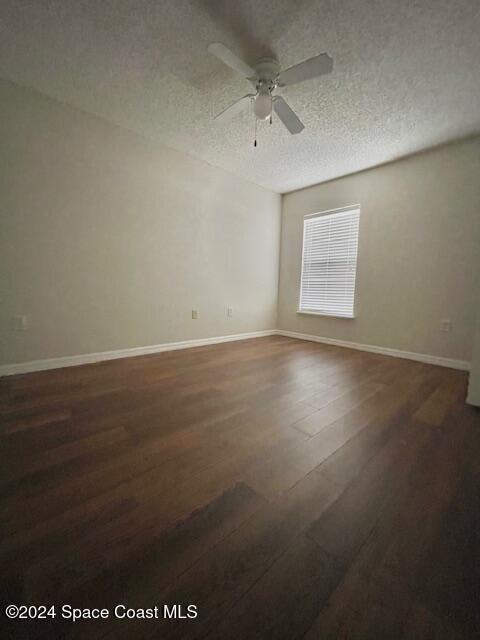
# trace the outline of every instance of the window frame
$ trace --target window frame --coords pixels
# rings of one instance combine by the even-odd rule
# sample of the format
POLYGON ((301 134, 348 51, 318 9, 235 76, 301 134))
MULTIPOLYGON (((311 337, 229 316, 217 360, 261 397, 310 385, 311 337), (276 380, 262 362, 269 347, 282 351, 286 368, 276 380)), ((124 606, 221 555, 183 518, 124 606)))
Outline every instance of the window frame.
POLYGON ((300 276, 298 292, 297 314, 319 316, 334 318, 341 320, 351 320, 357 318, 357 308, 358 304, 357 289, 357 275, 358 257, 360 242, 360 229, 361 207, 360 203, 341 207, 303 215, 302 240, 302 251, 300 269, 300 276), (309 219, 331 215, 344 213, 358 210, 359 219, 358 228, 357 251, 357 257, 355 265, 355 279, 352 314, 351 316, 338 315, 334 313, 330 313, 322 311, 308 310, 301 309, 301 297, 303 281, 305 242, 305 222, 309 219))

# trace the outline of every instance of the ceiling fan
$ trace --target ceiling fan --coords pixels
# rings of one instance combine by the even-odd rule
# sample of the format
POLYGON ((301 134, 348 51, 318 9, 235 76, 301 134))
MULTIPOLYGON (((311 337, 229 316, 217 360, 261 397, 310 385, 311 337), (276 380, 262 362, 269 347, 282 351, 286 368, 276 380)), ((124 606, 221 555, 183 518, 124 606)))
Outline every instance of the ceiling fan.
POLYGON ((277 88, 293 85, 331 72, 333 68, 333 60, 328 54, 324 53, 301 62, 281 72, 279 62, 273 58, 261 58, 252 67, 242 60, 222 43, 213 43, 208 46, 208 51, 219 59, 225 64, 239 73, 250 81, 255 88, 255 93, 249 93, 239 99, 215 116, 215 120, 220 121, 229 120, 253 103, 253 111, 257 120, 272 120, 272 108, 290 134, 298 134, 304 129, 304 125, 282 96, 273 94, 277 88))

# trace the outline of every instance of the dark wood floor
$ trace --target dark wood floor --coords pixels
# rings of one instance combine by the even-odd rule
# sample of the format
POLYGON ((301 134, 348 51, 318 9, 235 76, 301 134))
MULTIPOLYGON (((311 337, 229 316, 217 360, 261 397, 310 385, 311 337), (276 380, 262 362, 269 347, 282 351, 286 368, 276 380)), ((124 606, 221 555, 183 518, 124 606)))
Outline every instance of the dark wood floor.
POLYGON ((480 629, 480 416, 464 403, 467 374, 443 368, 281 337, 271 337, 0 379, 1 419, 1 525, 2 603, 108 608, 121 603, 133 608, 151 608, 165 604, 197 605, 198 618, 187 620, 109 620, 72 622, 58 617, 33 623, 9 622, 5 637, 96 638, 320 639, 475 638, 480 629))

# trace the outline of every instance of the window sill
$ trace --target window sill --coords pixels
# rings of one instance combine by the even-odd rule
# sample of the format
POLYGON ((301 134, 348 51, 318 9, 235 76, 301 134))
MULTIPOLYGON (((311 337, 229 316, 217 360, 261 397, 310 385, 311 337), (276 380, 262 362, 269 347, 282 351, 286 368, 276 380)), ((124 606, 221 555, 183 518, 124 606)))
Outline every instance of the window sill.
POLYGON ((320 316, 329 317, 348 320, 355 319, 355 315, 348 316, 333 314, 331 314, 324 312, 313 311, 303 310, 298 309, 296 312, 297 314, 308 315, 320 316))

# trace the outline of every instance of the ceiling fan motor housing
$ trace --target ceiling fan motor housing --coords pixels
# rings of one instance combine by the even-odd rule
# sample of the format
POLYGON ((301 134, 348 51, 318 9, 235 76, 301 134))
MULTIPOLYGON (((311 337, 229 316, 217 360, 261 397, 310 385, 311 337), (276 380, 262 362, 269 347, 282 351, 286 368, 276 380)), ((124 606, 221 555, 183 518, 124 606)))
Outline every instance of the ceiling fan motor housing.
POLYGON ((267 86, 271 90, 275 88, 277 78, 280 72, 280 66, 277 60, 270 58, 262 58, 255 63, 254 67, 257 76, 255 80, 257 87, 260 82, 263 86, 267 86))

